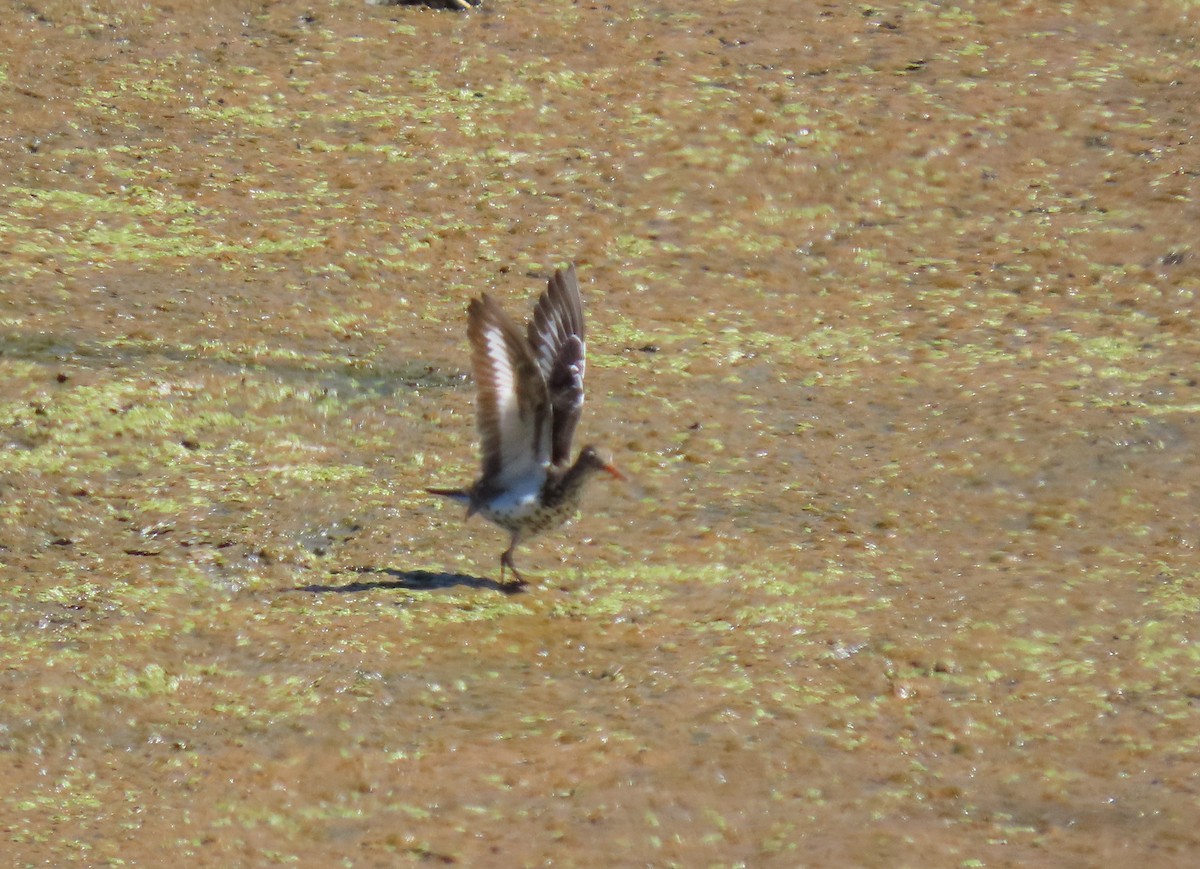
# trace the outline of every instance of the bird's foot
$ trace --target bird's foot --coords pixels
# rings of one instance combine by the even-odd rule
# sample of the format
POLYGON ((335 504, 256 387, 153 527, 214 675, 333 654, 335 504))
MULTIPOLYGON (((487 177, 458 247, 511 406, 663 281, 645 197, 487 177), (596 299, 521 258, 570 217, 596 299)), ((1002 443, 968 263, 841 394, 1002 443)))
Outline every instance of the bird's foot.
POLYGON ((512 594, 517 593, 523 590, 528 583, 516 568, 512 558, 512 550, 510 549, 503 554, 501 558, 501 571, 500 586, 501 590, 508 594, 512 594), (511 571, 514 579, 509 582, 505 582, 505 572, 506 568, 511 571))
POLYGON ((517 580, 508 582, 502 582, 499 587, 502 592, 508 595, 517 594, 523 592, 528 584, 523 578, 518 578, 517 580))

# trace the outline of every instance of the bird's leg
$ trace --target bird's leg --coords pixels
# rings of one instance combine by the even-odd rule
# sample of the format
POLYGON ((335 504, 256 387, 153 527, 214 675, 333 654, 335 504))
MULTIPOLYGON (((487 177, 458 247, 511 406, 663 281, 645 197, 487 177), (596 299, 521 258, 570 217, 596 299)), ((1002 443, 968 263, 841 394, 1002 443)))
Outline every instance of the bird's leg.
POLYGON ((513 555, 519 539, 519 533, 513 532, 509 548, 501 555, 501 589, 508 593, 513 593, 519 591, 526 585, 526 581, 521 575, 515 566, 513 559, 513 555), (510 569, 516 580, 508 585, 504 581, 504 573, 506 567, 510 569))

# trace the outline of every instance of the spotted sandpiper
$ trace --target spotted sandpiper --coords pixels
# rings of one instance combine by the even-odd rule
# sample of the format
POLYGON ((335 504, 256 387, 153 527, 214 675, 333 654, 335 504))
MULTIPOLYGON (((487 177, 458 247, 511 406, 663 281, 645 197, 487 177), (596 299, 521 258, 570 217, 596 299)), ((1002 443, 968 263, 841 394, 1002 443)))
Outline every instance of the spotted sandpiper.
POLYGON ((625 477, 592 446, 585 446, 571 464, 572 439, 584 404, 585 353, 583 311, 574 265, 565 270, 555 270, 524 334, 486 293, 468 304, 468 330, 476 388, 477 425, 481 440, 482 476, 468 489, 431 488, 426 491, 466 504, 468 517, 478 513, 511 533, 510 545, 501 556, 501 587, 513 592, 526 585, 512 558, 519 541, 559 526, 577 512, 585 483, 599 470, 624 481, 625 477), (514 583, 504 583, 505 567, 516 577, 514 583))

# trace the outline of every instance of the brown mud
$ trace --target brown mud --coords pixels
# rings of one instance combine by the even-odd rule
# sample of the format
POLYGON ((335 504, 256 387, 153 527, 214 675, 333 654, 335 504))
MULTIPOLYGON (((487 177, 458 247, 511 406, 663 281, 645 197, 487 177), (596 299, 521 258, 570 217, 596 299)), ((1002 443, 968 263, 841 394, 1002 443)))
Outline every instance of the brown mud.
POLYGON ((1200 594, 1195 569, 1200 501, 1196 234, 1200 177, 1200 21, 1192 3, 521 3, 493 0, 471 13, 341 2, 137 4, 19 3, 7 14, 0 77, 3 284, 0 288, 0 845, 11 866, 252 866, 551 865, 902 867, 1194 865, 1200 844, 1200 594), (597 484, 578 523, 521 548, 530 591, 509 597, 495 588, 504 534, 421 492, 471 480, 476 464, 464 307, 482 289, 525 315, 553 266, 578 263, 591 324, 585 440, 604 446, 643 489, 597 484))

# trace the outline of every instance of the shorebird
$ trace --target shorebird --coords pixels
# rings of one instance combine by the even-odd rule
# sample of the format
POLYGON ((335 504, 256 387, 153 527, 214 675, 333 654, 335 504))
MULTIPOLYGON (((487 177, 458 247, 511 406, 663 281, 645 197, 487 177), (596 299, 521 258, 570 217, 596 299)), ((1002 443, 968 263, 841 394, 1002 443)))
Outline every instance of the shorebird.
POLYGON ((478 513, 510 533, 510 545, 501 556, 501 586, 507 591, 517 591, 526 584, 512 560, 518 542, 560 525, 577 512, 584 486, 593 475, 602 471, 621 481, 626 478, 592 446, 585 446, 571 463, 572 441, 584 404, 585 338, 582 304, 574 265, 565 270, 556 270, 537 303, 532 320, 524 334, 487 293, 471 301, 468 307, 468 330, 476 390, 477 426, 481 441, 482 475, 469 489, 428 488, 429 493, 450 498, 467 506, 467 518, 478 513), (512 572, 516 582, 505 585, 505 568, 512 572))

